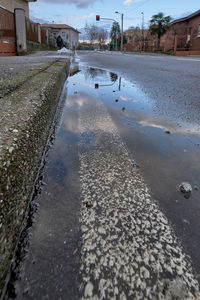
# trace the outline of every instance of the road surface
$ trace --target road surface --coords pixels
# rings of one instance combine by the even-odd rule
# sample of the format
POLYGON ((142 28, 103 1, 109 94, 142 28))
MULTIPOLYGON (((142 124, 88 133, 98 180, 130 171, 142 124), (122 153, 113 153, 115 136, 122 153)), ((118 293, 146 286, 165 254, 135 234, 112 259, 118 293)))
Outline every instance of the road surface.
POLYGON ((61 99, 62 107, 59 112, 60 119, 52 144, 45 161, 40 178, 42 185, 40 192, 33 200, 34 205, 38 205, 37 213, 30 217, 34 224, 26 231, 25 239, 21 238, 21 253, 12 273, 5 298, 30 299, 191 299, 200 299, 199 287, 200 261, 199 253, 200 239, 200 167, 200 119, 200 106, 199 102, 200 88, 200 59, 159 56, 126 55, 94 52, 79 52, 80 61, 72 64, 71 75, 66 82, 61 99), (183 181, 192 185, 192 193, 186 197, 179 191, 179 186, 183 181))

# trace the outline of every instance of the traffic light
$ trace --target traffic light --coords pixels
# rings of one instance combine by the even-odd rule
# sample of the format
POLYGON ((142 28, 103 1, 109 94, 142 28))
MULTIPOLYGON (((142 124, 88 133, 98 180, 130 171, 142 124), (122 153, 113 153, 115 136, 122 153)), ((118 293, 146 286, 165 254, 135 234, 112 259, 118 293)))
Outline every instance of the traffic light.
POLYGON ((100 16, 98 15, 96 15, 96 21, 100 21, 100 16))
POLYGON ((116 39, 119 40, 119 36, 117 36, 116 39))
POLYGON ((96 83, 95 85, 95 89, 98 89, 99 88, 99 84, 96 83))

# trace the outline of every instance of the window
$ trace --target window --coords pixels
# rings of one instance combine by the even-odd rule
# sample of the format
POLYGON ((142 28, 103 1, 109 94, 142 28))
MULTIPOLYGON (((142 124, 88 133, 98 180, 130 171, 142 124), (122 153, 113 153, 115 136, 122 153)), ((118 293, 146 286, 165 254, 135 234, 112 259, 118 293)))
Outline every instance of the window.
POLYGON ((198 24, 198 26, 197 37, 200 37, 200 24, 198 24))

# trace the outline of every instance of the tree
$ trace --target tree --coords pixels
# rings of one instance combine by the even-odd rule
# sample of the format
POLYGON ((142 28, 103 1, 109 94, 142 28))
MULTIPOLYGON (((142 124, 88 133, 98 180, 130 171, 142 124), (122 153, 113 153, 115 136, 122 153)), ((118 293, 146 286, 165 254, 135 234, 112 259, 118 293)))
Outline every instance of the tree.
POLYGON ((157 35, 158 39, 158 48, 160 48, 160 40, 161 36, 165 34, 169 28, 169 25, 172 18, 169 16, 164 17, 164 14, 161 12, 156 15, 153 15, 151 20, 150 21, 150 25, 149 30, 152 36, 153 35, 157 35))
POLYGON ((96 25, 92 24, 90 24, 86 23, 84 29, 85 32, 87 36, 90 41, 91 44, 93 44, 96 39, 97 41, 98 35, 98 27, 96 25))
POLYGON ((107 31, 102 28, 103 29, 99 29, 98 33, 98 37, 99 45, 102 46, 104 45, 108 35, 107 31))
POLYGON ((111 40, 110 44, 112 49, 116 49, 115 48, 117 44, 117 50, 120 44, 120 39, 117 40, 117 36, 119 37, 121 36, 119 23, 115 21, 114 21, 111 29, 110 36, 111 40))

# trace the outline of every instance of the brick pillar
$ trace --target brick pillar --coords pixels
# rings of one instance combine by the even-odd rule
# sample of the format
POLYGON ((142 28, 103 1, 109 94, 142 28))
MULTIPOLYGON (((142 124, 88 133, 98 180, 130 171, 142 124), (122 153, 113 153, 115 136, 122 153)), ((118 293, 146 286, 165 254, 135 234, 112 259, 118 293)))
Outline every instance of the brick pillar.
POLYGON ((25 17, 25 10, 20 8, 16 8, 14 11, 15 18, 16 36, 17 53, 18 55, 23 54, 26 52, 27 52, 26 32, 25 17))
POLYGON ((38 43, 42 44, 41 43, 41 28, 40 24, 37 24, 38 30, 38 43))
POLYGON ((174 44, 174 55, 176 55, 177 47, 177 35, 175 35, 174 44))
POLYGON ((46 44, 49 45, 50 44, 49 41, 49 33, 50 35, 48 28, 46 28, 46 44))

